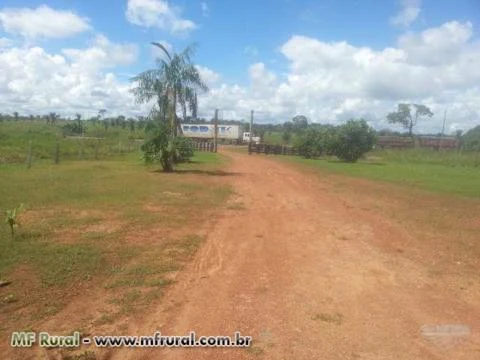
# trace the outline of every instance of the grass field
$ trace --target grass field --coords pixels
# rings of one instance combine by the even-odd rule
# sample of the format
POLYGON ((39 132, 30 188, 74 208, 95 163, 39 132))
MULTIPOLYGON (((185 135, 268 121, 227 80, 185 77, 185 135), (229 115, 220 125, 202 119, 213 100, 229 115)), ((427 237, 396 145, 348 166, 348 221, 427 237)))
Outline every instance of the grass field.
POLYGON ((143 131, 139 130, 133 131, 119 127, 111 127, 106 129, 100 124, 88 123, 84 138, 63 137, 62 128, 65 122, 61 122, 55 126, 49 126, 45 122, 33 121, 5 121, 0 123, 0 164, 11 163, 26 163, 29 144, 31 142, 32 155, 34 164, 44 162, 53 162, 55 152, 58 144, 60 161, 66 160, 87 159, 99 158, 104 159, 110 156, 138 149, 140 142, 135 140, 143 138, 143 131))
POLYGON ((9 164, 1 166, 0 195, 2 212, 23 203, 27 209, 19 216, 20 227, 12 238, 6 225, 0 229, 0 279, 12 280, 12 284, 2 290, 0 301, 0 330, 28 328, 37 320, 57 314, 77 295, 86 289, 100 288, 111 308, 104 310, 99 318, 88 320, 106 324, 161 297, 164 286, 172 281, 171 274, 180 268, 197 248, 203 239, 198 230, 209 216, 224 204, 231 190, 214 176, 227 159, 215 154, 197 152, 191 163, 180 165, 174 174, 165 174, 158 171, 158 166, 147 167, 140 161, 141 153, 135 152, 107 160, 91 161, 68 161, 55 165, 45 162, 28 169, 22 165, 9 164))
POLYGON ((477 154, 463 154, 455 152, 439 153, 435 151, 421 150, 398 150, 396 151, 376 151, 369 153, 367 159, 354 164, 342 162, 333 158, 312 160, 299 157, 286 157, 282 159, 316 169, 322 172, 330 172, 376 180, 393 182, 407 186, 412 186, 431 191, 475 198, 480 198, 480 166, 475 166, 477 154))
MULTIPOLYGON (((268 144, 277 145, 285 145, 285 141, 282 138, 282 132, 268 131, 264 133, 264 142, 268 144)), ((293 144, 295 141, 296 136, 293 132, 289 141, 289 145, 293 144)))

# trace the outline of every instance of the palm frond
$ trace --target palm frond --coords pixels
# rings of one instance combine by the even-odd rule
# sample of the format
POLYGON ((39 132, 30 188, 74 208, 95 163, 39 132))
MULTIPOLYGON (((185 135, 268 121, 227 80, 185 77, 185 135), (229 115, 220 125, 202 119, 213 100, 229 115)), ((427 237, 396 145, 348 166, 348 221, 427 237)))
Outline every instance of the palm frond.
POLYGON ((166 55, 171 62, 172 58, 171 56, 165 47, 161 44, 157 42, 151 42, 151 44, 161 49, 166 55))

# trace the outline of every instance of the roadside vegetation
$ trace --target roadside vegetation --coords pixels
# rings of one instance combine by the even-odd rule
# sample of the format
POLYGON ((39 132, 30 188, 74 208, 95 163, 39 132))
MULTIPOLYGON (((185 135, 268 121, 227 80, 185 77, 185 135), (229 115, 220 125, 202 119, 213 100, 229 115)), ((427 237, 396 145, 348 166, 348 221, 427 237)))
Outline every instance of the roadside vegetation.
POLYGON ((346 162, 355 163, 366 153, 372 150, 375 144, 376 138, 375 131, 363 119, 357 120, 352 119, 342 125, 336 127, 330 125, 314 128, 307 128, 297 134, 295 145, 298 149, 299 155, 308 158, 317 158, 326 155, 333 155, 346 162))
POLYGON ((396 183, 400 185, 423 189, 430 191, 480 199, 480 168, 477 164, 478 160, 476 154, 459 154, 439 153, 434 150, 382 150, 370 152, 367 157, 355 164, 343 162, 329 156, 318 159, 308 159, 300 157, 282 157, 281 159, 303 165, 316 170, 323 176, 330 174, 338 174, 396 183))
POLYGON ((83 120, 79 113, 72 119, 64 119, 54 112, 44 116, 0 115, 0 206, 5 220, 0 232, 0 335, 18 329, 33 329, 44 320, 56 324, 59 330, 69 332, 76 330, 89 331, 93 328, 114 326, 133 313, 144 311, 161 298, 166 286, 174 282, 176 273, 190 258, 204 239, 202 228, 218 209, 224 207, 232 189, 218 177, 226 159, 219 154, 194 152, 191 140, 177 136, 180 119, 176 114, 179 107, 185 116, 187 109, 194 115, 196 111, 196 91, 207 90, 190 60, 193 50, 188 48, 180 54, 171 54, 163 49, 168 60, 158 60, 159 68, 140 74, 135 80, 138 87, 133 91, 140 103, 154 100, 156 105, 148 117, 128 118, 121 116, 109 116, 107 110, 101 108, 95 117, 83 120), (62 314, 69 306, 84 311, 62 314), (170 174, 158 172, 160 166, 170 174))
POLYGON ((132 91, 138 103, 147 103, 155 101, 149 117, 150 121, 146 129, 146 140, 142 147, 147 162, 158 162, 166 173, 173 171, 175 164, 185 160, 192 151, 192 146, 189 141, 179 140, 178 136, 180 132, 180 121, 177 115, 178 107, 182 110, 184 122, 187 118, 187 108, 191 111, 192 117, 196 118, 197 108, 197 91, 208 91, 208 88, 201 78, 197 69, 192 62, 195 46, 188 47, 180 53, 171 53, 160 43, 151 43, 163 52, 165 58, 157 58, 157 68, 142 72, 131 80, 137 85, 132 91))
POLYGON ((0 334, 13 329, 29 329, 40 320, 59 314, 71 301, 79 301, 99 307, 100 315, 93 311, 83 316, 72 315, 67 324, 73 329, 83 327, 93 322, 99 326, 111 323, 160 299, 165 287, 174 281, 174 275, 190 257, 202 242, 203 236, 199 230, 212 213, 223 206, 231 191, 229 186, 217 181, 215 175, 226 160, 220 155, 209 153, 197 153, 190 162, 179 165, 177 174, 165 174, 158 172, 155 166, 145 167, 140 161, 140 153, 136 152, 119 158, 94 161, 70 161, 55 165, 48 163, 39 164, 29 169, 21 165, 3 166, 0 181, 1 208, 10 211, 6 216, 16 224, 13 236, 8 221, 0 230, 0 281, 9 281, 9 285, 1 288, 0 307, 0 334), (26 208, 21 212, 11 213, 23 201, 26 208))
POLYGON ((58 162, 70 160, 107 159, 139 149, 143 141, 146 121, 142 119, 127 119, 121 116, 101 120, 95 119, 81 120, 83 132, 81 135, 69 135, 64 133, 64 127, 76 123, 77 120, 58 119, 54 125, 49 124, 42 118, 15 120, 7 118, 0 119, 0 165, 26 163, 30 144, 33 164, 40 163, 53 163, 58 156, 58 162), (134 125, 129 125, 130 121, 134 125))

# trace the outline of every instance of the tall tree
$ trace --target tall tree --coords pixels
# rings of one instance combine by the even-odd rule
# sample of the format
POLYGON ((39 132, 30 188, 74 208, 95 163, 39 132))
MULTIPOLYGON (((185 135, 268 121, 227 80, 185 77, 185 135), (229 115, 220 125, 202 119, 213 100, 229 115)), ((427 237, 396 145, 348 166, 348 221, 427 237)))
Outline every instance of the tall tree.
POLYGON ((293 126, 296 131, 299 131, 307 128, 308 126, 308 119, 303 115, 296 115, 292 120, 293 126))
POLYGON ((154 99, 156 100, 156 111, 164 118, 169 120, 175 137, 179 126, 177 115, 177 106, 180 106, 185 120, 186 116, 186 110, 188 106, 192 112, 196 112, 196 94, 199 90, 204 91, 208 90, 207 85, 203 82, 197 69, 192 62, 192 57, 195 52, 195 47, 191 46, 179 53, 170 53, 161 43, 151 43, 160 49, 165 55, 167 59, 156 58, 157 68, 143 72, 132 79, 138 86, 132 90, 139 104, 149 102, 154 99))
POLYGON ((434 115, 431 111, 427 106, 419 104, 412 104, 400 103, 396 112, 389 113, 387 116, 388 123, 397 124, 401 124, 404 128, 408 130, 410 137, 413 133, 413 129, 417 124, 419 120, 432 117, 434 115))
POLYGON ((175 160, 176 152, 175 145, 179 127, 179 121, 177 115, 177 106, 180 106, 185 121, 187 114, 187 107, 195 114, 197 106, 196 97, 197 91, 207 91, 208 87, 202 80, 198 71, 192 62, 192 57, 195 51, 195 47, 191 46, 179 53, 169 52, 162 44, 153 42, 152 44, 160 49, 165 56, 156 60, 157 67, 141 73, 131 79, 137 85, 132 91, 138 103, 148 103, 154 99, 155 103, 150 117, 157 121, 163 122, 164 124, 150 127, 152 135, 149 142, 156 145, 148 147, 150 152, 160 151, 161 165, 165 171, 171 171, 175 160), (161 142, 168 140, 168 147, 161 142), (168 156, 164 154, 168 151, 168 156))
POLYGON ((54 112, 50 112, 47 116, 47 124, 54 126, 55 125, 57 120, 60 116, 54 112))

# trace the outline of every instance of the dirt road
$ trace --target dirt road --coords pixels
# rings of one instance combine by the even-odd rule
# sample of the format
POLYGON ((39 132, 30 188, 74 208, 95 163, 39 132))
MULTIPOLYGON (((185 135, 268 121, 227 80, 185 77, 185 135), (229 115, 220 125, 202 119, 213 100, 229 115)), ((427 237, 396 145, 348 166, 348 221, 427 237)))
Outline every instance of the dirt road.
POLYGON ((164 305, 145 317, 131 322, 127 333, 147 336, 157 330, 169 335, 183 335, 194 329, 198 335, 233 335, 236 330, 253 337, 253 347, 246 349, 226 349, 108 350, 100 357, 106 359, 432 359, 480 359, 480 290, 478 274, 478 224, 479 204, 425 194, 393 186, 326 175, 322 177, 260 155, 251 156, 227 150, 231 158, 230 173, 222 181, 232 182, 235 192, 231 206, 211 225, 206 242, 166 295, 164 305), (427 334, 422 334, 422 325, 467 325, 471 332, 458 334, 455 327, 430 328, 427 334), (438 220, 439 213, 447 215, 438 220))

